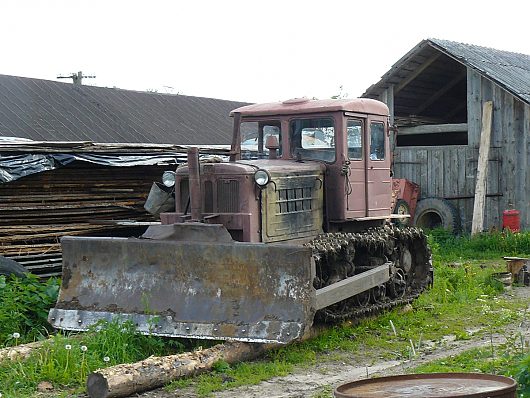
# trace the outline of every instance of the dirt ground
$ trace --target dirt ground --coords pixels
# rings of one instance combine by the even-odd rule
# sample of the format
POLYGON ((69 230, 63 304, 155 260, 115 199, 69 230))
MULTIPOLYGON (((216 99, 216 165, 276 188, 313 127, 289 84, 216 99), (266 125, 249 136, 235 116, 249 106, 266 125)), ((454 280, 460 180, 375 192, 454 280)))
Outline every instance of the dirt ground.
MULTIPOLYGON (((447 336, 439 342, 424 342, 425 350, 418 352, 416 357, 410 361, 385 361, 376 356, 372 356, 368 353, 362 355, 362 360, 345 354, 333 353, 328 354, 334 360, 322 361, 310 368, 300 368, 290 375, 283 377, 277 377, 254 386, 246 386, 216 393, 214 397, 225 398, 238 398, 242 397, 255 398, 259 397, 278 398, 332 397, 332 390, 339 385, 349 382, 370 377, 391 375, 405 373, 409 368, 438 359, 455 355, 472 348, 483 346, 490 346, 492 339, 494 345, 503 344, 512 333, 519 331, 525 335, 527 342, 530 338, 530 320, 522 324, 518 323, 508 326, 503 334, 483 335, 476 330, 467 331, 472 335, 470 340, 456 340, 455 336, 447 336)), ((176 397, 193 398, 197 397, 192 388, 169 392, 160 389, 136 395, 132 397, 151 398, 172 398, 176 397)), ((528 299, 530 308, 530 287, 518 287, 510 290, 506 293, 515 297, 528 299)))

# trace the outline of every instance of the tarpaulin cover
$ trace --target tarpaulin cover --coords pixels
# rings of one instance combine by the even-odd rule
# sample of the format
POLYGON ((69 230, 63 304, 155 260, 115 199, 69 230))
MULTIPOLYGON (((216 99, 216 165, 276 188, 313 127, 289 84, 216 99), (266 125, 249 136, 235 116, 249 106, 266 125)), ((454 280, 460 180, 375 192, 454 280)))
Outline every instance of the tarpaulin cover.
POLYGON ((169 154, 135 155, 89 154, 85 153, 81 154, 57 154, 25 154, 21 155, 3 154, 0 155, 0 182, 4 183, 16 180, 23 177, 37 173, 52 170, 70 163, 74 161, 82 161, 114 167, 148 166, 151 165, 175 165, 184 161, 186 154, 169 154))

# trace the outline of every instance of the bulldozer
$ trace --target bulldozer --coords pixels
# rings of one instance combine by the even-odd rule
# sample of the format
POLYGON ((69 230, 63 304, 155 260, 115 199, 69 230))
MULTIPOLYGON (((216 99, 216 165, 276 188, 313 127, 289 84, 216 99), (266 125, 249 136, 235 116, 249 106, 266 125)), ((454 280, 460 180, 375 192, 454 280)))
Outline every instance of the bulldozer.
POLYGON ((353 319, 411 301, 432 282, 431 258, 425 234, 420 229, 412 227, 399 228, 390 221, 404 217, 391 212, 392 191, 389 114, 386 104, 370 99, 311 100, 303 98, 281 102, 249 105, 233 110, 233 134, 229 159, 200 161, 198 148, 188 148, 187 163, 166 175, 165 184, 174 188, 175 211, 160 214, 161 225, 152 225, 139 238, 65 237, 61 240, 63 255, 62 285, 56 306, 49 313, 49 321, 55 328, 82 331, 102 320, 124 319, 132 321, 140 332, 163 336, 265 343, 288 343, 308 336, 314 323, 353 319))

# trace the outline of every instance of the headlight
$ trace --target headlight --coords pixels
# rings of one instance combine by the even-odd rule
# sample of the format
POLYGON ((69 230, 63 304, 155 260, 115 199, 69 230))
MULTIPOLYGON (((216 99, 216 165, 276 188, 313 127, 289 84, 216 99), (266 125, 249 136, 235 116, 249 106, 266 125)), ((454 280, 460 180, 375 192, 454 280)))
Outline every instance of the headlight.
POLYGON ((167 187, 173 187, 175 184, 175 177, 176 173, 172 171, 165 171, 162 176, 162 180, 163 184, 167 187))
POLYGON ((270 176, 267 171, 263 170, 257 170, 254 175, 254 179, 257 185, 261 187, 263 187, 268 184, 270 180, 270 176))

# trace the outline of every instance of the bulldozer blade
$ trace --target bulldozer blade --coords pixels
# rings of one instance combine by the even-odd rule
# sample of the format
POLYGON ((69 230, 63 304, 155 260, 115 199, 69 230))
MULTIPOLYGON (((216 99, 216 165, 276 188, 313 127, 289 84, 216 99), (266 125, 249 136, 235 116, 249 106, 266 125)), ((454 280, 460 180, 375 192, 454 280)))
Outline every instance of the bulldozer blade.
POLYGON ((315 309, 315 290, 312 285, 314 265, 309 248, 289 245, 230 242, 210 242, 114 238, 64 237, 62 241, 63 257, 63 276, 61 289, 56 307, 50 310, 49 321, 56 328, 70 330, 84 330, 101 320, 111 321, 116 319, 132 321, 141 333, 164 336, 269 343, 286 343, 302 337, 312 325, 315 309))

